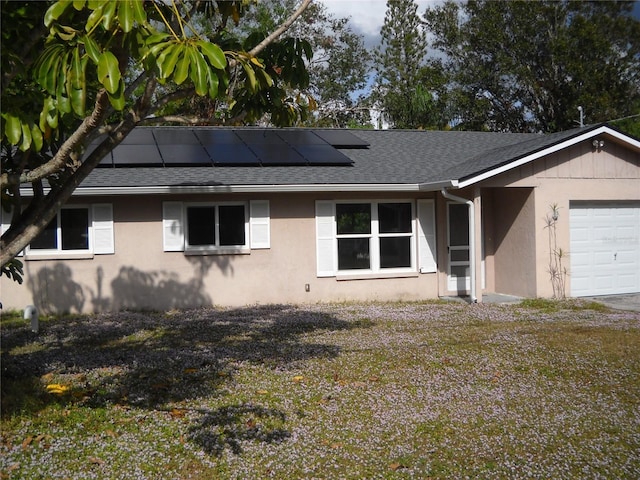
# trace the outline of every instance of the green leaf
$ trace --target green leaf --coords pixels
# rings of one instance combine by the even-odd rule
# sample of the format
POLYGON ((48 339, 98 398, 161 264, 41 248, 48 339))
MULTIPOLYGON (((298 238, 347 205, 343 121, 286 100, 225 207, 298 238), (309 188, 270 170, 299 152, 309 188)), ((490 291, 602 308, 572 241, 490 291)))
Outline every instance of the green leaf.
POLYGON ((5 134, 8 140, 12 145, 16 145, 20 140, 22 132, 21 122, 19 118, 10 114, 6 114, 5 117, 6 122, 5 125, 5 134))
POLYGON ((42 132, 38 127, 37 125, 33 124, 31 126, 31 130, 32 144, 34 148, 35 151, 39 151, 42 149, 43 145, 43 137, 42 132))
POLYGON ((73 0, 73 7, 78 11, 82 10, 85 6, 86 4, 86 0, 73 0))
POLYGON ((55 94, 57 80, 58 76, 57 69, 59 68, 61 55, 64 49, 61 44, 53 44, 45 48, 34 64, 34 75, 37 82, 50 94, 55 94))
POLYGON ((123 110, 125 106, 124 87, 124 82, 121 80, 119 83, 117 90, 113 93, 108 92, 108 96, 111 104, 114 108, 119 111, 123 110))
POLYGON ((243 61, 241 62, 245 72, 247 78, 246 83, 247 88, 252 92, 255 92, 257 89, 257 82, 256 78, 255 73, 251 67, 248 63, 243 61))
POLYGON ((207 94, 208 90, 208 65, 199 51, 194 48, 189 48, 188 52, 191 57, 190 76, 195 86, 196 94, 203 96, 207 94))
POLYGON ((134 12, 132 2, 129 0, 121 0, 118 4, 118 19, 121 27, 124 32, 127 33, 131 31, 133 27, 134 21, 134 12))
POLYGON ((184 51, 178 62, 176 66, 175 73, 173 78, 176 84, 180 85, 185 81, 188 76, 189 72, 190 56, 189 57, 188 52, 185 48, 184 51))
POLYGON ((160 72, 160 76, 165 79, 171 76, 181 55, 187 53, 183 45, 172 43, 169 47, 168 46, 158 58, 157 62, 160 72))
POLYGON ((104 30, 111 30, 111 25, 115 16, 117 5, 121 2, 108 1, 102 9, 103 13, 101 19, 104 30))
POLYGON ((21 124, 22 136, 22 142, 19 147, 21 151, 25 151, 29 149, 31 145, 32 139, 31 135, 31 131, 28 124, 24 123, 21 124))
POLYGON ((103 9, 107 2, 101 2, 94 7, 92 7, 92 3, 89 1, 89 9, 93 8, 92 12, 89 16, 86 22, 85 27, 85 32, 91 32, 100 21, 102 19, 103 9))
POLYGON ((75 89, 75 88, 70 91, 70 96, 71 106, 75 114, 79 116, 84 116, 86 108, 86 89, 75 89))
POLYGON ((209 61, 209 64, 213 67, 221 70, 227 67, 227 63, 226 58, 222 49, 218 45, 208 42, 201 40, 195 43, 200 49, 201 52, 206 56, 209 61))
POLYGON ((210 98, 214 99, 217 97, 219 90, 219 78, 217 72, 212 69, 208 69, 208 78, 209 76, 208 85, 209 85, 208 94, 210 98))
POLYGON ((105 51, 100 56, 97 69, 98 75, 98 79, 106 89, 108 93, 114 94, 117 92, 121 79, 121 75, 117 59, 113 53, 109 51, 105 51))
POLYGON ((81 38, 81 42, 84 44, 85 50, 87 54, 95 64, 99 63, 101 52, 96 42, 90 37, 85 35, 81 38))
POLYGON ((147 17, 146 12, 144 8, 144 0, 133 0, 132 2, 134 15, 134 19, 140 24, 145 24, 147 21, 147 17))
MULTIPOLYGON (((83 87, 85 74, 84 74, 83 62, 80 53, 80 49, 78 45, 73 51, 73 60, 72 62, 70 79, 74 89, 80 89, 83 87)), ((85 60, 84 65, 87 65, 85 60)))
POLYGON ((258 69, 257 71, 257 75, 262 78, 261 79, 262 83, 264 84, 268 87, 272 87, 273 85, 273 80, 271 76, 263 69, 258 69))
POLYGON ((148 46, 156 44, 162 42, 168 38, 170 38, 170 35, 165 33, 154 33, 146 38, 145 43, 148 46))
POLYGON ((53 21, 58 19, 64 12, 71 3, 71 1, 67 0, 61 0, 56 2, 48 8, 45 14, 44 21, 45 26, 49 27, 53 21))

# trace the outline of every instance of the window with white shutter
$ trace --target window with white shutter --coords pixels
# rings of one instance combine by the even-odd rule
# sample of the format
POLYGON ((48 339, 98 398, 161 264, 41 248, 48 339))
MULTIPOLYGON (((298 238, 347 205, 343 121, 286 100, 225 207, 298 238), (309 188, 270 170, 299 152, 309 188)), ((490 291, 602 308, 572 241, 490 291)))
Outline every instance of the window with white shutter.
POLYGON ((195 203, 163 202, 163 241, 164 251, 181 251, 187 254, 246 254, 252 249, 270 249, 270 219, 269 202, 265 200, 257 200, 249 202, 201 202, 195 203))

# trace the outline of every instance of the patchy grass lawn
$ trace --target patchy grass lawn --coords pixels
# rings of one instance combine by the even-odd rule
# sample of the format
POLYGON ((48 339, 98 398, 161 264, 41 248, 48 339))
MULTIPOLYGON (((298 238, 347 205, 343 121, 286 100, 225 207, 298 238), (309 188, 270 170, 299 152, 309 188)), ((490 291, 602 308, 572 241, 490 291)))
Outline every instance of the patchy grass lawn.
POLYGON ((2 426, 0 478, 140 479, 355 478, 640 478, 640 313, 603 310, 599 304, 531 302, 511 306, 427 303, 260 306, 238 309, 208 309, 165 313, 121 313, 46 319, 37 335, 15 318, 2 318, 2 426))

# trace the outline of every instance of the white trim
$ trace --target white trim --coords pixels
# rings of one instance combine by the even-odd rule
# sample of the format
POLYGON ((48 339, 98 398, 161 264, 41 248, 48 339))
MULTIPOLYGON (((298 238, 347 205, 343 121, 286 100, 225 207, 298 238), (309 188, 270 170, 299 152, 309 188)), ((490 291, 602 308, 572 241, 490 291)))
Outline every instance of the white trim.
MULTIPOLYGON (((126 195, 189 194, 212 193, 293 193, 316 192, 419 192, 425 191, 421 184, 303 184, 281 185, 274 184, 270 185, 217 185, 209 186, 205 185, 197 186, 146 186, 124 187, 117 186, 109 187, 78 187, 73 196, 126 195)), ((27 197, 33 196, 33 191, 29 189, 21 189, 21 195, 27 197)), ((45 188, 43 192, 48 193, 49 189, 45 188)), ((452 182, 444 182, 449 186, 452 182)), ((433 190, 440 190, 440 186, 433 190)))
POLYGON ((488 171, 458 183, 457 188, 463 188, 516 168, 533 161, 579 143, 595 136, 603 134, 607 134, 625 142, 636 148, 640 149, 640 142, 605 126, 602 126, 598 128, 551 146, 499 167, 488 171))

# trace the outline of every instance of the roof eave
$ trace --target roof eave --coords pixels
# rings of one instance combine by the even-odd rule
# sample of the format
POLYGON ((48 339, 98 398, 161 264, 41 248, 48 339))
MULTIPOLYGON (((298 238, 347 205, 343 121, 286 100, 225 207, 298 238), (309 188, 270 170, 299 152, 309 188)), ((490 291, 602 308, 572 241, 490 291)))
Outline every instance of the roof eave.
MULTIPOLYGON (((277 185, 177 185, 155 186, 141 186, 79 187, 74 191, 74 196, 110 196, 143 195, 190 194, 257 193, 296 193, 319 192, 415 192, 424 191, 419 184, 307 184, 277 185)), ((30 196, 34 193, 29 189, 21 189, 21 195, 30 196)))
POLYGON ((463 188, 474 184, 521 166, 540 158, 551 154, 579 143, 595 136, 602 134, 606 134, 611 136, 626 143, 630 146, 640 150, 640 141, 606 125, 601 126, 590 130, 527 155, 521 157, 492 169, 476 174, 470 175, 462 179, 458 183, 458 188, 463 188))

